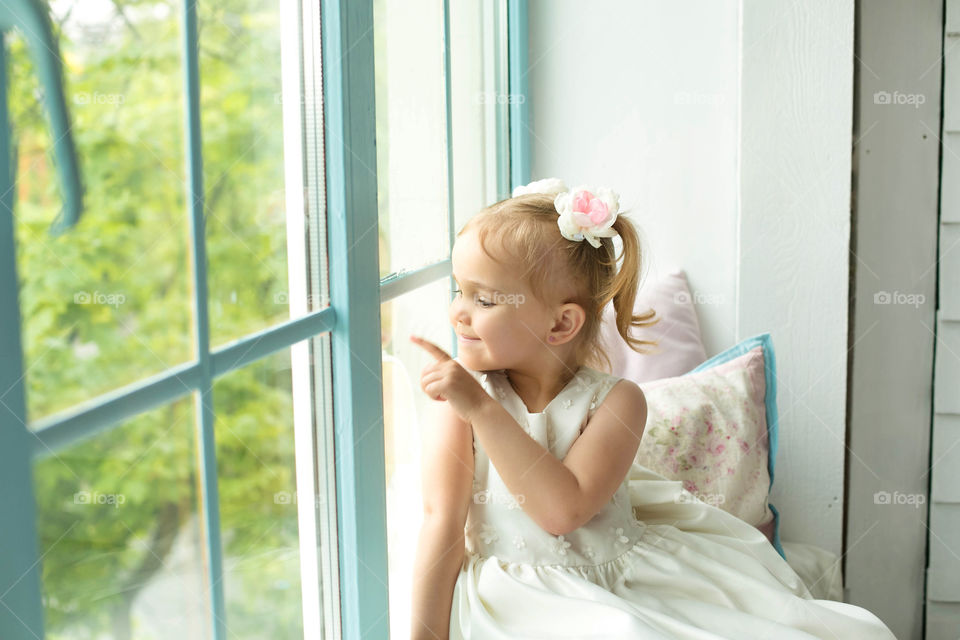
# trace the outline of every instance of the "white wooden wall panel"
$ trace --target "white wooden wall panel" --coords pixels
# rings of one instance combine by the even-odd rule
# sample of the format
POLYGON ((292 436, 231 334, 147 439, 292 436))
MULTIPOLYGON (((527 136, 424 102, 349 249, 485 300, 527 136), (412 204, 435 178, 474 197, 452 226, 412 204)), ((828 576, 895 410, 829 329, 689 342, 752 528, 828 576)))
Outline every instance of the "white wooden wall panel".
MULTIPOLYGON (((950 414, 960 414, 960 322, 940 319, 937 326, 938 338, 934 388, 934 408, 937 413, 950 414)), ((941 300, 957 295, 941 289, 941 300)))
POLYGON ((960 35, 960 5, 953 0, 949 0, 946 4, 945 27, 945 31, 947 35, 955 34, 960 35))
POLYGON ((960 603, 929 602, 927 609, 927 622, 925 640, 957 640, 960 635, 960 628, 958 628, 958 620, 960 620, 960 603))
MULTIPOLYGON (((944 180, 941 191, 941 222, 960 222, 960 180, 944 180)), ((960 176, 960 132, 956 133, 945 132, 943 136, 942 176, 960 176)))
POLYGON ((814 0, 798 3, 787 0, 743 0, 741 35, 740 194, 737 319, 738 339, 766 331, 772 334, 778 367, 778 403, 780 415, 780 448, 771 500, 782 513, 781 535, 784 539, 816 544, 841 556, 843 502, 848 294, 848 251, 850 236, 850 152, 852 127, 854 0, 814 0))
POLYGON ((960 131, 960 77, 956 74, 960 67, 960 47, 951 48, 951 44, 956 44, 960 34, 952 35, 946 34, 943 61, 945 72, 943 80, 943 86, 944 94, 943 98, 944 118, 943 125, 945 131, 960 131))
MULTIPOLYGON (((940 280, 939 287, 941 292, 939 308, 939 312, 942 320, 960 321, 960 295, 954 293, 960 291, 960 224, 951 223, 946 225, 941 218, 940 233, 940 253, 939 272, 940 280)), ((943 173, 944 177, 955 176, 953 180, 944 180, 943 190, 954 189, 956 184, 960 184, 960 164, 954 168, 955 172, 951 174, 947 172, 946 165, 943 173), (953 184, 948 185, 948 181, 953 184)))
POLYGON ((960 531, 960 504, 950 504, 936 501, 931 505, 930 520, 931 537, 930 542, 928 579, 928 590, 927 595, 929 600, 943 602, 960 602, 960 558, 957 554, 957 537, 949 533, 960 531))
POLYGON ((960 182, 960 45, 960 0, 947 0, 944 37, 943 78, 944 91, 943 110, 943 160, 941 178, 941 216, 938 270, 939 294, 934 392, 933 449, 931 463, 931 493, 927 590, 927 640, 957 640, 960 636, 960 223, 960 200, 957 195, 960 182))
POLYGON ((931 500, 948 503, 955 503, 960 504, 960 415, 939 413, 934 415, 934 427, 932 443, 932 479, 931 500))
POLYGON ((845 541, 845 572, 848 601, 877 613, 901 640, 923 638, 927 552, 933 370, 936 315, 938 208, 939 193, 943 0, 857 0, 857 92, 854 138, 854 232, 849 255, 854 280, 848 421, 849 431, 847 462, 848 498, 845 541))

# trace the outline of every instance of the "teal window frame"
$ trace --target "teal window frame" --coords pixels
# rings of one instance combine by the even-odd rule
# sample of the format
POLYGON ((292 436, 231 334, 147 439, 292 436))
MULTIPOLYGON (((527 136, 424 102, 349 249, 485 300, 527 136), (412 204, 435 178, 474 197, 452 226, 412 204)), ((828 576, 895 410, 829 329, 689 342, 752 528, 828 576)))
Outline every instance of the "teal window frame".
MULTIPOLYGON (((380 311, 382 303, 450 274, 450 259, 380 279, 377 235, 367 232, 378 225, 375 130, 373 15, 372 1, 333 0, 321 2, 319 11, 302 6, 300 14, 318 19, 322 52, 323 126, 322 166, 304 166, 316 173, 305 181, 325 186, 329 274, 330 306, 260 331, 213 350, 210 346, 203 185, 196 2, 183 0, 182 31, 190 243, 193 262, 195 360, 93 399, 82 406, 27 424, 13 217, 14 193, 10 186, 10 127, 7 106, 6 46, 0 31, 0 487, 0 514, 0 637, 16 640, 45 637, 32 472, 33 462, 118 425, 125 419, 189 394, 194 396, 202 467, 201 500, 212 611, 212 638, 226 640, 212 387, 214 379, 309 338, 330 334, 331 344, 337 523, 339 624, 333 630, 343 638, 388 637, 386 507, 381 376, 380 311)), ((510 187, 529 182, 530 162, 527 87, 527 1, 506 0, 507 56, 509 91, 509 143, 497 155, 502 170, 508 164, 510 187)), ((450 247, 454 242, 450 94, 449 0, 444 0, 444 49, 447 115, 450 247)), ((73 161, 71 145, 57 148, 58 170, 73 161)), ((30 6, 34 0, 6 0, 10 6, 30 6)), ((302 34, 304 52, 311 43, 306 23, 302 34)), ((79 197, 65 181, 65 199, 79 197)), ((42 80, 59 83, 52 75, 42 80)))

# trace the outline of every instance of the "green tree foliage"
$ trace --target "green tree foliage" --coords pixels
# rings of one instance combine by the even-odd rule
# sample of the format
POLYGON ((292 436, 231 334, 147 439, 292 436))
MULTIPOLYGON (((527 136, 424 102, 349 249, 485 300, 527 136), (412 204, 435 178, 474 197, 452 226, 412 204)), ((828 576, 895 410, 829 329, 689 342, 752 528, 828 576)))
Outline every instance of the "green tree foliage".
MULTIPOLYGON (((21 38, 8 38, 9 98, 17 167, 16 226, 29 412, 34 420, 194 358, 192 270, 185 189, 184 98, 179 1, 113 0, 114 10, 94 24, 85 23, 83 0, 59 8, 54 22, 65 62, 65 87, 83 175, 86 210, 77 228, 55 239, 46 232, 60 206, 47 126, 33 69, 21 38)), ((36 463, 35 478, 47 630, 50 638, 154 638, 160 633, 138 617, 147 588, 162 584, 182 602, 183 630, 209 627, 209 581, 201 578, 204 566, 200 487, 202 469, 197 447, 194 402, 187 396, 36 463)), ((205 204, 212 343, 216 346, 286 318, 286 243, 284 218, 278 2, 228 0, 199 4, 205 204)), ((218 379, 214 388, 221 524, 226 568, 224 582, 230 638, 289 638, 301 633, 289 356, 285 351, 218 379)))

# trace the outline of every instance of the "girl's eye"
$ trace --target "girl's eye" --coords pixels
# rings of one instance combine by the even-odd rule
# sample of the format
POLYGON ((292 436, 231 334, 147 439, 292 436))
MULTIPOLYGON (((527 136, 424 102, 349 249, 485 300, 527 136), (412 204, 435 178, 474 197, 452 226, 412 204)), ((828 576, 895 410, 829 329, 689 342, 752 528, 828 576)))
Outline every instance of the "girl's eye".
MULTIPOLYGON (((475 296, 474 298, 477 304, 482 308, 489 308, 496 305, 495 304, 482 298, 475 296)), ((460 296, 462 295, 462 289, 453 289, 452 292, 454 294, 460 296)))

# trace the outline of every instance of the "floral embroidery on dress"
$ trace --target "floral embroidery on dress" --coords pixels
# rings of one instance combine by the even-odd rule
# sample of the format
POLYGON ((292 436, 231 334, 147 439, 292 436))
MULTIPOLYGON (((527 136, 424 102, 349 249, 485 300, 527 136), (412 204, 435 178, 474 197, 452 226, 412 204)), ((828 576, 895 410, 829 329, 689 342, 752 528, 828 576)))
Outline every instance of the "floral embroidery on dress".
POLYGON ((508 494, 507 503, 507 509, 514 510, 522 508, 516 499, 512 494, 508 494))
POLYGON ((591 560, 595 558, 595 552, 591 546, 586 546, 583 550, 583 555, 587 558, 591 560))
POLYGON ((563 400, 562 405, 564 409, 569 409, 572 405, 572 401, 568 398, 563 400))
POLYGON ((481 531, 480 536, 484 543, 488 545, 500 538, 497 532, 490 524, 484 523, 481 531))
POLYGON ((629 538, 625 535, 622 527, 617 527, 615 530, 612 526, 609 531, 614 534, 615 540, 616 545, 625 545, 629 542, 629 538))
POLYGON ((566 550, 571 547, 571 542, 567 541, 563 535, 558 536, 554 545, 554 552, 560 555, 566 555, 566 550))
POLYGON ((518 549, 522 549, 526 546, 525 541, 523 537, 519 535, 514 537, 513 542, 514 546, 518 549))
MULTIPOLYGON (((614 494, 612 498, 612 503, 619 507, 623 508, 624 504, 623 500, 627 495, 626 491, 629 491, 624 489, 624 485, 622 485, 614 494)), ((629 499, 625 502, 629 503, 629 499)))

